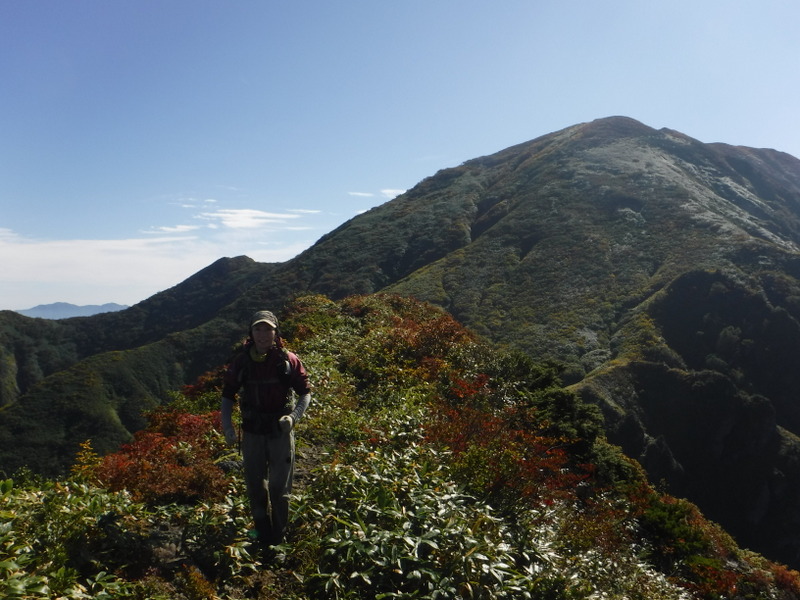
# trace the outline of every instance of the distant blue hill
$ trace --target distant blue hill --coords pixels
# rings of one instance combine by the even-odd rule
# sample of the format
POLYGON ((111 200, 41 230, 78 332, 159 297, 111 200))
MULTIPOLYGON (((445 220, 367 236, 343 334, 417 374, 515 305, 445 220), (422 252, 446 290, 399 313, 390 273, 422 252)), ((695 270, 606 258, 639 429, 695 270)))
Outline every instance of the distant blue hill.
POLYGON ((73 317, 91 316, 96 314, 108 312, 114 312, 128 308, 128 306, 112 303, 108 303, 101 305, 91 305, 79 306, 68 303, 58 302, 50 304, 41 305, 28 309, 14 311, 26 316, 31 317, 50 319, 61 319, 73 317))

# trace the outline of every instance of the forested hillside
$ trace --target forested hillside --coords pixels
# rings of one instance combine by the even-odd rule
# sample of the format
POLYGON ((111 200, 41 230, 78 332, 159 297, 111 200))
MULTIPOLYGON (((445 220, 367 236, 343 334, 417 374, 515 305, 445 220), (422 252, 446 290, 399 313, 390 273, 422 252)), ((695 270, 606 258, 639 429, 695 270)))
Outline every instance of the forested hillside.
POLYGON ((800 567, 800 408, 794 390, 800 389, 800 369, 796 369, 800 330, 800 160, 772 150, 703 143, 670 129, 656 130, 631 119, 616 117, 580 124, 437 173, 394 200, 350 220, 290 262, 262 265, 245 258, 223 259, 170 290, 119 313, 53 323, 0 313, 0 464, 8 474, 24 464, 44 474, 63 472, 79 443, 90 436, 101 453, 111 451, 145 424, 141 412, 164 402, 168 390, 188 382, 217 363, 240 336, 249 313, 262 307, 278 310, 298 293, 322 293, 333 299, 384 291, 424 300, 441 307, 475 332, 543 364, 551 362, 570 389, 601 412, 606 436, 642 465, 651 480, 676 496, 688 498, 748 546, 791 565, 800 567))
POLYGON ((226 448, 219 430, 219 369, 169 394, 169 404, 147 415, 147 427, 116 452, 99 457, 88 439, 75 454, 70 476, 51 481, 26 472, 0 482, 0 596, 7 598, 255 599, 404 598, 434 599, 495 598, 658 600, 800 598, 800 574, 741 548, 692 504, 651 488, 638 465, 604 440, 600 411, 560 385, 553 368, 481 340, 436 307, 397 296, 375 295, 334 302, 322 296, 298 297, 281 316, 289 347, 300 354, 317 385, 307 418, 298 425, 298 475, 288 541, 280 548, 281 560, 261 558, 249 541, 250 521, 236 452, 226 448))

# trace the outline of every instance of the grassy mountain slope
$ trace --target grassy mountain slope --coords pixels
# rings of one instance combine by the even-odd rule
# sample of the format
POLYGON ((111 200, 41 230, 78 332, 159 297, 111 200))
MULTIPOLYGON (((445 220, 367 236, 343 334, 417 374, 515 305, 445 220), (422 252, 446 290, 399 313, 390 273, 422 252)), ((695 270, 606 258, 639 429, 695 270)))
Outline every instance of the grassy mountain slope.
POLYGON ((336 298, 385 290, 417 297, 441 306, 478 333, 541 360, 557 360, 563 377, 584 399, 602 408, 608 437, 644 465, 653 481, 693 500, 746 543, 793 565, 800 565, 799 411, 793 392, 800 384, 794 362, 800 318, 800 212, 800 160, 779 152, 699 142, 675 131, 654 129, 619 116, 578 125, 435 174, 401 196, 342 225, 291 262, 261 266, 245 258, 224 259, 174 289, 123 312, 47 325, 2 312, 0 379, 4 405, 19 398, 0 420, 0 464, 10 467, 26 463, 38 469, 61 469, 88 429, 95 429, 104 449, 127 438, 141 423, 137 410, 164 401, 163 394, 175 382, 188 381, 240 335, 248 313, 259 307, 279 308, 292 295, 312 290, 336 298), (46 442, 44 424, 60 428, 46 442))
POLYGON ((540 357, 550 356, 566 365, 565 376, 585 398, 603 407, 609 437, 642 462, 653 481, 661 481, 673 492, 693 499, 744 542, 794 564, 800 563, 800 457, 796 361, 800 332, 797 304, 797 255, 800 188, 800 161, 775 152, 703 144, 669 131, 657 132, 632 121, 613 119, 582 126, 461 166, 448 189, 472 189, 476 210, 470 243, 386 289, 436 302, 479 332, 540 357))
POLYGON ((289 346, 301 355, 319 387, 306 418, 298 426, 298 473, 284 562, 260 554, 249 542, 250 523, 241 472, 219 433, 219 412, 207 412, 218 403, 218 369, 174 396, 171 405, 150 415, 146 429, 119 451, 100 458, 85 444, 70 476, 55 481, 21 477, 0 482, 0 597, 173 599, 226 598, 278 599, 433 598, 691 600, 770 598, 788 600, 800 599, 800 575, 741 548, 690 504, 648 487, 639 468, 603 440, 599 411, 559 385, 553 368, 479 340, 440 309, 405 298, 375 294, 333 302, 319 295, 295 299, 284 314, 289 346))
MULTIPOLYGON (((761 184, 764 195, 782 199, 774 211, 751 190, 756 187, 729 166, 737 149, 708 146, 670 132, 658 132, 628 119, 611 119, 575 127, 486 158, 470 161, 452 172, 448 192, 472 198, 469 244, 388 288, 438 302, 477 331, 525 349, 538 356, 552 356, 572 366, 574 380, 601 363, 611 353, 610 340, 616 325, 628 312, 688 269, 761 270, 763 262, 792 256, 800 240, 793 234, 800 222, 800 213, 792 213, 800 197, 800 161, 766 151, 760 155, 761 175, 774 185, 761 184), (792 170, 782 180, 772 172, 783 174, 784 160, 792 170)), ((419 187, 411 191, 420 205, 439 193, 419 187)))

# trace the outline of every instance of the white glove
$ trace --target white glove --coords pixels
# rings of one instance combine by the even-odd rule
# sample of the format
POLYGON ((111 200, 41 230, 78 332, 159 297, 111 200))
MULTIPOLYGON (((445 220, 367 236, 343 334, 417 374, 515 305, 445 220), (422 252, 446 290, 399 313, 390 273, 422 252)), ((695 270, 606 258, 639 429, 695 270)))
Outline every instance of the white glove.
POLYGON ((232 447, 236 445, 238 439, 235 431, 231 428, 232 429, 226 429, 224 433, 225 439, 227 444, 232 447))
POLYGON ((286 433, 291 431, 294 425, 294 419, 289 415, 285 415, 280 418, 278 422, 279 429, 283 432, 286 433))

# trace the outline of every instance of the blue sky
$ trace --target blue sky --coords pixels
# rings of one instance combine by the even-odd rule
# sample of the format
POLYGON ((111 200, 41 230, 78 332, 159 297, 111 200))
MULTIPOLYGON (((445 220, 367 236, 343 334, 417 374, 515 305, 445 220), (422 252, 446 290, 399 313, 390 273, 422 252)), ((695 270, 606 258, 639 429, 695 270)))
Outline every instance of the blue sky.
POLYGON ((135 303, 180 282, 221 257, 245 254, 265 263, 288 260, 345 221, 391 198, 438 171, 578 123, 623 114, 656 128, 671 127, 702 141, 774 148, 800 157, 800 45, 796 40, 800 6, 795 0, 644 2, 640 0, 393 0, 281 0, 2 0, 0 12, 0 309, 19 309, 60 301, 78 304, 135 303))

